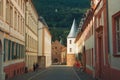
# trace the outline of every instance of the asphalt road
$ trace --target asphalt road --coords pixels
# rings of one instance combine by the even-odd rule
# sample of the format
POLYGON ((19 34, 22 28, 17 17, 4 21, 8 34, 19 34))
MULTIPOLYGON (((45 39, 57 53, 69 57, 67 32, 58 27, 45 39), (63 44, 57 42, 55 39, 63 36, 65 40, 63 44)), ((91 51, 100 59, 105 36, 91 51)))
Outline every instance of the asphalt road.
POLYGON ((38 73, 35 75, 31 76, 28 80, 80 80, 76 73, 73 69, 73 68, 65 66, 53 66, 43 71, 38 73))

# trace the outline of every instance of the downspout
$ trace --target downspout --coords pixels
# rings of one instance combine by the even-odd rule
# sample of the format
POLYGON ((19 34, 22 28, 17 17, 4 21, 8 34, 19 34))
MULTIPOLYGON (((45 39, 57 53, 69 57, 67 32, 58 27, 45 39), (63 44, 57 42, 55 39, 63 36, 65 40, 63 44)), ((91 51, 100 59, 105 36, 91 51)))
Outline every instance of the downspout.
POLYGON ((108 0, 106 0, 106 12, 107 16, 106 14, 107 18, 107 30, 108 28, 107 34, 108 38, 107 36, 108 40, 108 53, 110 53, 110 49, 109 45, 110 47, 109 42, 109 15, 108 10, 109 12, 108 7, 108 0))
POLYGON ((108 0, 106 0, 106 12, 107 16, 106 14, 107 18, 107 27, 108 31, 107 32, 108 44, 108 62, 109 74, 110 78, 109 76, 109 80, 111 79, 111 68, 110 70, 111 65, 110 67, 111 61, 110 50, 109 37, 110 36, 109 33, 109 11, 108 7, 109 9, 108 0))

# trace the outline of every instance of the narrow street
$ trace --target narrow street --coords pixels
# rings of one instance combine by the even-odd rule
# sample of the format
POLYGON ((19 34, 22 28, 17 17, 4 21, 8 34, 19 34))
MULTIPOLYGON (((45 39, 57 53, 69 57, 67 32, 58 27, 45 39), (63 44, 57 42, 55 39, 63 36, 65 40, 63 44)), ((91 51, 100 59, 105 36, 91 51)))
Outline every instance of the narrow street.
POLYGON ((35 75, 30 79, 27 80, 81 80, 79 78, 73 69, 74 68, 63 66, 53 66, 49 68, 43 72, 39 73, 35 75))
POLYGON ((72 67, 70 67, 63 65, 52 65, 52 66, 46 69, 41 69, 37 71, 31 72, 26 73, 22 75, 16 76, 15 77, 10 79, 11 80, 95 80, 91 75, 87 74, 84 72, 79 71, 76 69, 72 67))
POLYGON ((30 73, 25 74, 21 76, 17 76, 17 77, 10 80, 14 80, 80 80, 80 79, 75 71, 72 67, 69 67, 61 65, 56 65, 52 66, 44 70, 40 71, 38 71, 30 73))

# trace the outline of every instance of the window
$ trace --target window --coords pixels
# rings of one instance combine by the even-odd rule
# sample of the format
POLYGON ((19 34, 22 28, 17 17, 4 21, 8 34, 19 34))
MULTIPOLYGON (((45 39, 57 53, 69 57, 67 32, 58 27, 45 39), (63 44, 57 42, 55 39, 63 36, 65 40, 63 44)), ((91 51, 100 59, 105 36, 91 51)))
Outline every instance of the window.
POLYGON ((17 19, 18 17, 17 16, 17 12, 15 10, 14 21, 14 28, 16 31, 17 27, 17 21, 18 23, 17 19))
POLYGON ((12 58, 12 41, 10 41, 9 45, 10 43, 10 52, 9 50, 10 54, 10 61, 12 58))
POLYGON ((10 6, 10 24, 13 28, 13 8, 14 7, 10 6))
POLYGON ((119 16, 116 20, 116 36, 117 48, 117 52, 120 53, 120 18, 119 16))
POLYGON ((18 26, 17 31, 20 32, 20 25, 21 27, 20 22, 20 17, 18 13, 18 26))
POLYGON ((113 32, 112 30, 113 34, 113 50, 114 56, 118 56, 119 55, 120 57, 120 10, 119 12, 112 16, 113 25, 112 28, 113 32))
POLYGON ((11 41, 9 39, 8 44, 8 60, 12 59, 11 58, 11 41))
POLYGON ((72 48, 70 48, 70 52, 72 52, 72 48))
POLYGON ((11 42, 12 46, 12 61, 14 58, 14 42, 11 42))
POLYGON ((10 57, 9 50, 9 41, 6 39, 4 39, 4 61, 8 61, 9 59, 8 58, 10 57))
POLYGON ((3 0, 0 0, 0 15, 2 18, 3 14, 3 0))
POLYGON ((9 0, 7 0, 6 5, 6 19, 7 23, 10 23, 10 3, 7 1, 9 0))
POLYGON ((69 43, 72 44, 72 40, 70 40, 69 43))

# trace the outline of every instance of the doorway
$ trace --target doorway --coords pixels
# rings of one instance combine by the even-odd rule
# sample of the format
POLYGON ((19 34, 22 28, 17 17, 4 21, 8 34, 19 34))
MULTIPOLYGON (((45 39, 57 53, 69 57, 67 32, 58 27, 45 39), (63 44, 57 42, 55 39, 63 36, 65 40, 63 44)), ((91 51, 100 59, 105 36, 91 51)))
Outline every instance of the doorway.
POLYGON ((96 41, 97 39, 96 47, 96 51, 97 49, 96 54, 96 77, 100 79, 103 79, 103 75, 104 71, 103 72, 104 66, 104 58, 103 45, 104 45, 103 42, 103 33, 104 32, 100 31, 97 33, 96 41))
POLYGON ((98 53, 99 57, 98 55, 99 59, 98 58, 99 62, 99 71, 98 69, 99 73, 99 78, 102 79, 103 67, 104 63, 103 65, 104 61, 103 63, 104 59, 103 52, 103 40, 102 36, 99 36, 98 39, 98 53))

